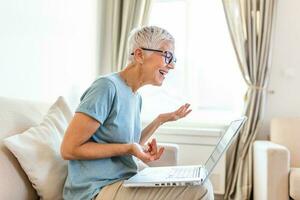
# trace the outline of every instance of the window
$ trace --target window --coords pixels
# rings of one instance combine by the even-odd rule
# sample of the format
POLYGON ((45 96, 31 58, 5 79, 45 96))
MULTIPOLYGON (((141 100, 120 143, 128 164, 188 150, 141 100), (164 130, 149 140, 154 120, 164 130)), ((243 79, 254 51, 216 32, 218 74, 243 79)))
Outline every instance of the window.
POLYGON ((0 1, 0 86, 1 96, 7 96, 11 97, 38 101, 53 102, 61 95, 65 97, 72 109, 76 108, 79 102, 79 98, 95 77, 99 58, 99 20, 98 7, 99 1, 95 0, 87 1, 74 1, 47 0, 43 1, 0 1))
POLYGON ((42 24, 38 27, 42 33, 43 38, 39 38, 40 48, 40 56, 42 72, 41 89, 42 87, 42 99, 52 100, 52 101, 56 100, 57 96, 62 95, 66 98, 71 108, 74 109, 78 106, 80 98, 83 93, 91 83, 95 77, 98 56, 97 53, 98 48, 97 15, 97 1, 81 2, 74 1, 62 3, 56 2, 48 4, 45 8, 42 5, 43 15, 40 17, 42 24))
POLYGON ((186 102, 190 103, 193 110, 186 118, 168 124, 169 126, 202 127, 224 125, 232 119, 241 115, 243 106, 243 98, 246 88, 240 72, 230 37, 223 8, 222 1, 190 0, 154 0, 150 21, 150 25, 154 25, 162 27, 168 30, 175 38, 175 52, 177 59, 177 63, 174 70, 170 71, 161 87, 146 86, 140 90, 143 100, 142 118, 145 123, 152 121, 158 114, 173 111, 186 102))

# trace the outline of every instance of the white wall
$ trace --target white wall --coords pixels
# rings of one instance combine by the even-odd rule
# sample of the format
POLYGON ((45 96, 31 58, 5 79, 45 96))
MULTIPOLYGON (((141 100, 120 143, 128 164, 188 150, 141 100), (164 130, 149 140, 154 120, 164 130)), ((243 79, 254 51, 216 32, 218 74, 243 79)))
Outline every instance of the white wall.
POLYGON ((98 0, 83 1, 79 0, 8 0, 0 0, 0 96, 5 96, 36 100, 52 101, 59 95, 65 96, 72 104, 76 104, 81 93, 90 83, 94 79, 99 57, 98 55, 99 37, 98 0))
POLYGON ((300 55, 300 25, 299 21, 300 17, 300 0, 278 0, 275 30, 275 34, 273 47, 272 66, 269 85, 269 90, 274 90, 274 94, 269 94, 266 102, 265 121, 262 129, 258 137, 260 139, 264 139, 268 138, 269 132, 269 123, 271 118, 276 117, 291 117, 295 116, 300 117, 300 55))

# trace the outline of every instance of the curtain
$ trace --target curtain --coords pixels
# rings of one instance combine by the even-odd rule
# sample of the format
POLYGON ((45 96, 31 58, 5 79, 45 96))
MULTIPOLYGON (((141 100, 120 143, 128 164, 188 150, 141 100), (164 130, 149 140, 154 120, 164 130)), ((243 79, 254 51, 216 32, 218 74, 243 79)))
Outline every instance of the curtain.
POLYGON ((270 48, 272 27, 274 19, 274 0, 223 0, 223 4, 229 30, 242 75, 248 86, 248 89, 245 98, 245 108, 244 113, 248 118, 248 120, 234 144, 232 145, 228 154, 226 182, 226 187, 224 199, 234 199, 238 200, 251 199, 252 191, 252 145, 262 122, 262 117, 266 92, 266 88, 270 66, 270 48))
POLYGON ((147 24, 149 17, 152 0, 104 0, 100 2, 101 9, 100 23, 100 58, 99 65, 98 74, 105 74, 117 71, 119 71, 126 66, 127 62, 127 41, 130 31, 133 29, 147 24))

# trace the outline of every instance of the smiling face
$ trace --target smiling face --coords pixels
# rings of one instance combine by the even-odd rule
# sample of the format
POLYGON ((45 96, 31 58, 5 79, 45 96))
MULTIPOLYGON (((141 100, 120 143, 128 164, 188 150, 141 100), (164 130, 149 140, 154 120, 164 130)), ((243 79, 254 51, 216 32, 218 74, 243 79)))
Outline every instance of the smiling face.
MULTIPOLYGON (((141 65, 142 69, 143 79, 146 84, 149 84, 157 86, 161 86, 164 80, 166 75, 168 74, 169 70, 174 69, 174 63, 168 64, 165 63, 165 58, 162 53, 158 52, 155 52, 143 51, 144 58, 143 59, 143 64, 141 65)), ((172 44, 168 42, 164 42, 166 43, 162 43, 161 48, 159 48, 159 50, 172 52, 174 55, 174 48, 172 44)))

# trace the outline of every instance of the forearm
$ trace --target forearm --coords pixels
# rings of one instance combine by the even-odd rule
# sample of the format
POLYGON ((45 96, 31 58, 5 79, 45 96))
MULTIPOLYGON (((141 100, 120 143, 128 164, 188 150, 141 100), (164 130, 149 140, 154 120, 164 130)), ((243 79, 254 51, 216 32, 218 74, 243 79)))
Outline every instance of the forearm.
POLYGON ((87 142, 77 147, 75 147, 70 151, 69 152, 64 154, 64 159, 69 160, 89 160, 105 158, 124 155, 128 155, 131 154, 131 150, 132 144, 101 144, 94 142, 87 142))
POLYGON ((145 143, 159 127, 159 126, 163 124, 164 122, 163 118, 160 116, 159 116, 153 120, 148 126, 144 128, 141 134, 140 144, 142 145, 145 144, 145 143))

